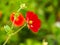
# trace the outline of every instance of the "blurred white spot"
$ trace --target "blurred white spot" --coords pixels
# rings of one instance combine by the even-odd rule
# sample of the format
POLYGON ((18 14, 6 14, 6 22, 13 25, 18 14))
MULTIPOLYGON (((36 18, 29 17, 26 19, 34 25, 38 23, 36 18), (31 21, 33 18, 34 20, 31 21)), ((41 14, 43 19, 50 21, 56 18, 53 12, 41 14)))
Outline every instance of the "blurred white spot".
POLYGON ((33 27, 33 25, 30 26, 33 27))
POLYGON ((55 25, 56 27, 60 28, 60 22, 56 22, 55 25))
POLYGON ((44 39, 42 45, 48 45, 48 41, 47 43, 44 39))

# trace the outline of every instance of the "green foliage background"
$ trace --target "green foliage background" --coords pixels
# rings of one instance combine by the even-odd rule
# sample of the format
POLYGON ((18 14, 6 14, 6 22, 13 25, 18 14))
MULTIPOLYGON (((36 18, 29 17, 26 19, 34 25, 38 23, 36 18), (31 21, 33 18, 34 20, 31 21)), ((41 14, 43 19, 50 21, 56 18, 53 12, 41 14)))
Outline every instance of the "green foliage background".
MULTIPOLYGON (((23 13, 23 14, 25 18, 26 12, 27 11, 29 11, 27 10, 35 12, 38 16, 41 21, 42 21, 42 25, 41 28, 37 34, 36 32, 36 34, 30 31, 27 27, 27 26, 23 28, 25 29, 23 29, 17 34, 11 37, 12 38, 8 41, 7 45, 42 45, 43 39, 45 39, 48 43, 48 45, 60 45, 60 26, 59 28, 54 25, 57 21, 60 21, 60 16, 59 18, 60 14, 57 13, 60 13, 60 0, 0 0, 0 12, 2 12, 2 16, 0 13, 1 18, 0 16, 0 45, 2 45, 5 40, 6 40, 7 36, 7 35, 4 29, 4 25, 6 25, 6 24, 10 26, 11 26, 11 23, 9 19, 10 15, 12 12, 16 12, 20 6, 20 4, 21 4, 25 3, 27 7, 27 8, 24 9, 19 12, 23 13)), ((18 29, 16 28, 15 28, 11 31, 17 31, 14 29, 18 29)))

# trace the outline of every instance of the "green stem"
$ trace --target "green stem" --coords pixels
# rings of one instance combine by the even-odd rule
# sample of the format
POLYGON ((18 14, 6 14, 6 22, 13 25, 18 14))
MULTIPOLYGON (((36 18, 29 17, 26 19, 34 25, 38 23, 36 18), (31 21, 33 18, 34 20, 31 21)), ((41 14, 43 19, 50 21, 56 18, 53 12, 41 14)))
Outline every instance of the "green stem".
MULTIPOLYGON (((13 28, 14 25, 13 24, 15 20, 14 18, 11 28, 12 30, 13 28)), ((17 11, 16 16, 17 14, 22 8, 19 8, 17 11)))
POLYGON ((15 20, 14 18, 11 28, 12 30, 14 26, 15 25, 13 25, 15 20))
POLYGON ((4 43, 3 44, 3 45, 7 45, 6 44, 10 38, 12 36, 8 36, 8 37, 4 43))
MULTIPOLYGON (((26 24, 23 26, 15 32, 9 35, 5 42, 4 41, 3 45, 7 45, 6 44, 11 37, 12 36, 16 34, 22 29, 26 26, 26 24)), ((14 24, 13 26, 15 20, 15 18, 12 24, 11 29, 13 29, 13 28, 14 24)), ((17 12, 18 12, 23 8, 19 8, 17 12)))
MULTIPOLYGON (((13 28, 14 24, 13 26, 15 19, 16 18, 14 18, 11 28, 12 30, 13 28)), ((22 8, 19 8, 17 11, 16 16, 17 14, 22 8)))
POLYGON ((23 8, 20 8, 16 11, 18 12, 23 8))
POLYGON ((23 25, 25 26, 23 26, 15 32, 9 35, 5 42, 4 41, 3 45, 7 45, 6 44, 11 37, 12 36, 16 34, 26 26, 26 24, 23 25))
POLYGON ((10 35, 14 35, 24 28, 26 25, 26 24, 23 26, 15 32, 10 35))

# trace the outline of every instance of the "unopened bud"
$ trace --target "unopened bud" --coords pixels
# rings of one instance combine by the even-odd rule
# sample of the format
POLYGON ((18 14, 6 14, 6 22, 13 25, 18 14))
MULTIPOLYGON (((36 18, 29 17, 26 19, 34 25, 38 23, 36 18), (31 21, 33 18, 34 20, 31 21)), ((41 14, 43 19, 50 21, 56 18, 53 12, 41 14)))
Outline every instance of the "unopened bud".
POLYGON ((26 8, 25 2, 24 4, 21 4, 20 7, 21 8, 23 9, 26 8))

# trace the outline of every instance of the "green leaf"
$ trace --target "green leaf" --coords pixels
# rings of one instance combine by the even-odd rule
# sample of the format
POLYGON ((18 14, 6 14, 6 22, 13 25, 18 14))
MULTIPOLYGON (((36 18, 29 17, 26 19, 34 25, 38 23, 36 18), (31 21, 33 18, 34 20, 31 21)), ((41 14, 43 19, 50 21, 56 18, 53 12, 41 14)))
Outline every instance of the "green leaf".
POLYGON ((11 28, 7 25, 5 26, 4 27, 4 28, 8 35, 9 34, 11 33, 11 28))

